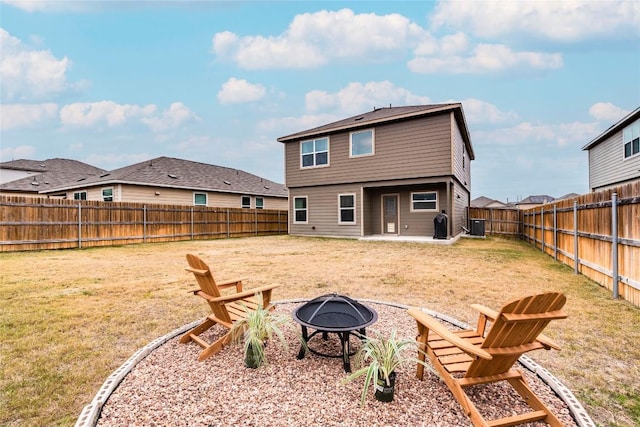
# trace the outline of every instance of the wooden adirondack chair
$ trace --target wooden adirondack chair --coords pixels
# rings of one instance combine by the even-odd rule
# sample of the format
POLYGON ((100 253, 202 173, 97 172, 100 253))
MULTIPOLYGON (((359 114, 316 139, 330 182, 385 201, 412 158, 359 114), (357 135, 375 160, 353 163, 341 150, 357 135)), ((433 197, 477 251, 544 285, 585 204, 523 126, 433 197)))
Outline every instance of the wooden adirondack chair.
POLYGON ((232 280, 216 283, 210 270, 206 263, 196 256, 188 253, 186 257, 189 265, 186 270, 194 273, 200 288, 191 292, 207 300, 212 313, 205 318, 202 323, 184 334, 180 339, 180 343, 187 343, 193 340, 204 349, 198 356, 198 360, 202 361, 221 350, 223 346, 229 343, 231 338, 230 331, 235 321, 245 317, 247 312, 245 307, 250 310, 257 307, 257 294, 262 293, 263 306, 268 307, 270 303, 272 290, 280 285, 269 285, 243 291, 242 280, 232 280), (218 324, 228 330, 226 334, 211 343, 199 336, 216 324, 218 324), (234 293, 222 295, 221 290, 233 287, 234 293))
MULTIPOLYGON (((418 328, 419 358, 424 362, 426 353, 433 365, 475 426, 510 426, 542 420, 552 426, 561 426, 560 422, 528 386, 521 371, 512 367, 523 353, 538 349, 560 349, 559 345, 540 333, 552 319, 562 319, 567 317, 561 310, 567 299, 562 293, 545 293, 519 299, 505 305, 499 313, 483 306, 475 304, 471 306, 479 312, 479 318, 476 330, 450 331, 434 318, 418 309, 412 308, 408 310, 409 315, 416 319, 418 328), (490 421, 484 419, 463 388, 475 385, 492 383, 507 380, 534 411, 490 421), (488 321, 492 322, 490 329, 485 333, 488 321)), ((424 371, 423 365, 417 364, 417 378, 422 379, 424 371)))

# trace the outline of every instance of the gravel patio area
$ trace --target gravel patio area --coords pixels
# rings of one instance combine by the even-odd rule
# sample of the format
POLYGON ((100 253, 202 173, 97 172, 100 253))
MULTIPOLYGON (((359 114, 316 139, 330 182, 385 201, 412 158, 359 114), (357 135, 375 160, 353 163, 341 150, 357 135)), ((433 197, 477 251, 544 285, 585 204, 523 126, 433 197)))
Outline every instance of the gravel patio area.
MULTIPOLYGON (((148 426, 161 425, 184 426, 289 426, 309 425, 338 426, 471 426, 470 422, 443 382, 434 373, 426 373, 423 382, 415 378, 415 363, 399 369, 394 402, 386 403, 375 401, 371 389, 364 406, 360 405, 363 378, 345 383, 341 359, 322 357, 310 353, 302 360, 295 359, 299 346, 293 331, 288 331, 289 349, 282 349, 276 344, 267 346, 268 365, 255 370, 244 367, 241 346, 232 345, 203 362, 196 361, 200 348, 195 343, 179 344, 179 335, 159 346, 132 368, 103 404, 96 426, 148 426)), ((516 414, 529 407, 508 387, 499 384, 476 387, 472 393, 475 403, 486 417, 493 418, 516 414)), ((379 303, 364 302, 378 312, 378 321, 367 329, 383 332, 396 328, 400 337, 414 339, 416 331, 415 322, 403 308, 379 303)), ((567 404, 535 374, 523 369, 533 389, 566 426, 578 426, 567 404)), ((325 343, 318 337, 311 341, 310 346, 339 354, 339 340, 331 333, 325 343)), ((291 313, 300 303, 284 302, 276 305, 277 312, 291 313)), ((214 335, 223 333, 221 328, 215 327, 209 332, 214 335)), ((352 348, 357 347, 358 339, 352 338, 352 348)), ((530 426, 547 424, 533 422, 530 426)))

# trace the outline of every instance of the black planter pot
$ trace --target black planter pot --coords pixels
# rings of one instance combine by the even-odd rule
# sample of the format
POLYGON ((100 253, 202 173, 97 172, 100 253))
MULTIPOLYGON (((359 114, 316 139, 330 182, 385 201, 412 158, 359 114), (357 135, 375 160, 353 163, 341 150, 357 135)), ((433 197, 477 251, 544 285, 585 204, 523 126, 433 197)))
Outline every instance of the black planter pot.
POLYGON ((245 366, 252 369, 256 369, 260 366, 259 359, 259 358, 254 349, 253 346, 249 346, 245 354, 244 362, 245 366))
POLYGON ((389 381, 390 385, 387 385, 385 379, 381 374, 378 378, 378 380, 375 386, 375 398, 379 401, 385 402, 389 402, 393 401, 395 385, 396 373, 392 371, 389 377, 389 381))

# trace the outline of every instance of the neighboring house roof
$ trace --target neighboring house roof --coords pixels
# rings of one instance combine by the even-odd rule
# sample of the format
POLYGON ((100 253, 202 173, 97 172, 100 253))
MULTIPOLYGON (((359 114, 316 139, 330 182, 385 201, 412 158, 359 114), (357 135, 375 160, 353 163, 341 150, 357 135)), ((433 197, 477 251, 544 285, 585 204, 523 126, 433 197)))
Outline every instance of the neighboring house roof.
POLYGON ((285 186, 249 173, 236 169, 180 159, 167 157, 159 157, 153 159, 110 171, 47 191, 48 192, 61 191, 98 186, 121 184, 138 185, 162 187, 191 190, 210 191, 280 197, 289 197, 285 186))
POLYGON ((350 129, 359 128, 370 126, 377 124, 409 119, 445 112, 453 112, 455 116, 471 160, 475 159, 472 146, 469 138, 469 134, 461 103, 453 103, 449 104, 441 104, 395 107, 391 107, 375 108, 374 110, 321 126, 278 138, 278 141, 284 143, 323 134, 345 131, 350 129))
POLYGON ((569 193, 555 199, 556 200, 561 200, 573 198, 580 196, 580 194, 576 193, 569 193))
POLYGON ((611 126, 606 130, 583 147, 582 146, 582 150, 589 150, 605 140, 618 131, 632 122, 640 118, 640 106, 634 110, 628 114, 618 122, 611 126))
POLYGON ((553 197, 546 195, 532 195, 516 203, 516 205, 521 204, 542 204, 551 202, 555 200, 554 197, 553 197))
POLYGON ((32 192, 36 193, 63 185, 71 182, 75 182, 79 179, 98 176, 106 171, 96 167, 79 161, 67 159, 55 158, 41 161, 39 160, 29 160, 23 159, 4 162, 0 163, 0 169, 22 171, 34 173, 28 176, 0 184, 0 191, 32 192))
POLYGON ((478 208, 483 208, 488 207, 492 205, 495 205, 490 207, 508 207, 508 205, 498 200, 487 198, 489 197, 481 196, 474 199, 470 202, 471 207, 478 208))

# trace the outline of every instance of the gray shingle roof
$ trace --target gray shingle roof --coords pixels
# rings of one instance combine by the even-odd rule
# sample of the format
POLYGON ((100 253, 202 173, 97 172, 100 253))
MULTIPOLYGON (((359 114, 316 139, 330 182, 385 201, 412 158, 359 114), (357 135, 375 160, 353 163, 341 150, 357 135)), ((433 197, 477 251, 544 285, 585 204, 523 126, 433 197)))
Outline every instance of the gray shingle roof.
POLYGON ((611 126, 606 130, 587 144, 581 148, 584 150, 588 150, 594 147, 608 138, 614 133, 618 131, 632 122, 640 118, 640 107, 638 107, 623 118, 619 121, 611 126))
POLYGON ((460 127, 464 138, 467 144, 469 153, 472 160, 475 158, 468 135, 468 130, 462 109, 461 103, 450 103, 448 104, 437 104, 410 106, 376 108, 376 109, 341 120, 278 138, 277 140, 284 143, 298 140, 304 138, 309 138, 314 136, 370 126, 380 123, 389 122, 413 118, 420 116, 445 112, 453 111, 460 127))
POLYGON ((78 181, 50 190, 51 192, 102 185, 119 184, 143 185, 206 191, 214 191, 280 197, 288 197, 288 193, 284 185, 271 181, 249 173, 236 169, 169 157, 160 157, 153 159, 110 171, 78 181))
POLYGON ((76 160, 56 158, 44 160, 29 160, 25 159, 15 160, 0 163, 0 169, 34 172, 30 176, 4 183, 0 185, 0 190, 5 191, 30 192, 39 192, 60 186, 80 179, 98 176, 106 171, 96 167, 76 160))
POLYGON ((546 202, 547 203, 551 202, 555 200, 554 197, 546 195, 532 195, 522 200, 515 204, 542 204, 546 202))

